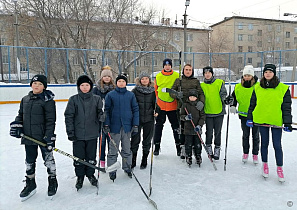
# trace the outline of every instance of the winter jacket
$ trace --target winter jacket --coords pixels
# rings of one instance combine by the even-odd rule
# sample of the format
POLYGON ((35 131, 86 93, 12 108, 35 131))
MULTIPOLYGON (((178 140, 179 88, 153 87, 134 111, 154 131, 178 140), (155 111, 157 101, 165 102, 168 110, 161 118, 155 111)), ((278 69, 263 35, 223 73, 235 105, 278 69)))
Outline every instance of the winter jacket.
POLYGON ((136 85, 132 91, 134 93, 139 106, 139 115, 140 123, 142 124, 148 122, 154 121, 154 113, 156 100, 154 87, 152 82, 149 83, 151 84, 147 87, 142 86, 139 81, 139 80, 140 79, 136 80, 136 85))
POLYGON ((86 93, 82 93, 78 86, 78 94, 71 96, 68 102, 66 109, 64 113, 65 118, 66 130, 68 137, 72 137, 75 136, 77 140, 90 140, 97 139, 99 135, 101 127, 101 122, 104 122, 103 111, 102 112, 103 105, 100 96, 95 95, 91 92, 86 93))
POLYGON ((258 83, 255 87, 255 90, 253 91, 248 112, 247 120, 252 120, 256 123, 262 123, 275 125, 282 126, 282 124, 292 124, 291 106, 292 102, 289 88, 285 85, 277 80, 276 86, 264 88, 258 83), (258 114, 254 117, 254 111, 257 107, 257 106, 261 107, 263 103, 268 104, 268 106, 266 106, 257 113, 264 113, 270 117, 264 119, 258 114), (257 95, 262 95, 261 100, 257 95), (273 123, 274 122, 280 122, 278 123, 273 123), (279 116, 279 112, 281 112, 280 114, 279 116), (260 120, 259 117, 257 117, 260 116, 260 120))
MULTIPOLYGON (((180 86, 183 93, 183 102, 185 103, 188 97, 188 92, 190 89, 194 89, 197 90, 198 94, 198 100, 204 103, 205 103, 205 98, 204 93, 201 87, 200 82, 198 79, 192 76, 193 77, 187 77, 183 75, 181 80, 181 82, 179 78, 175 80, 175 81, 171 89, 178 91, 180 91, 180 86)), ((172 98, 176 98, 176 96, 174 93, 170 93, 170 95, 172 98)))
POLYGON ((205 103, 204 110, 206 114, 207 117, 215 117, 226 114, 224 101, 227 95, 227 90, 226 90, 224 81, 220 79, 215 79, 213 76, 212 78, 208 80, 204 79, 204 83, 201 84, 201 87, 204 93, 205 97, 205 103), (207 109, 211 109, 216 106, 222 107, 221 112, 217 113, 207 113, 206 111, 207 109), (212 102, 213 99, 217 100, 217 102, 222 104, 212 103, 212 102), (214 84, 218 83, 219 82, 222 84, 219 86, 214 84), (215 91, 216 95, 213 94, 215 91))
MULTIPOLYGON (((56 108, 54 99, 54 94, 49 90, 45 90, 40 94, 34 94, 31 90, 28 95, 22 98, 19 110, 18 115, 15 119, 15 121, 19 121, 23 123, 24 134, 40 141, 47 143, 42 139, 46 136, 52 136, 55 130, 56 114, 56 108)), ((37 145, 33 142, 22 137, 21 143, 28 145, 37 145)))
POLYGON ((103 125, 107 125, 110 127, 111 133, 120 133, 121 127, 123 127, 125 133, 131 132, 132 126, 139 126, 139 107, 134 94, 125 88, 121 88, 117 87, 115 89, 107 94, 105 100, 105 109, 106 119, 103 125))
POLYGON ((190 120, 185 120, 187 113, 185 110, 185 108, 187 109, 188 113, 192 115, 192 120, 195 126, 199 125, 202 127, 205 121, 206 117, 206 116, 203 110, 201 111, 199 111, 196 107, 198 100, 194 101, 191 101, 187 100, 187 102, 183 104, 182 108, 181 109, 181 120, 185 121, 184 124, 184 134, 187 135, 197 135, 192 124, 190 120))
POLYGON ((105 83, 103 89, 100 84, 101 80, 98 80, 97 85, 96 83, 96 87, 94 87, 92 91, 93 91, 93 94, 98 95, 100 96, 102 100, 105 99, 106 96, 108 92, 112 91, 113 89, 114 91, 114 86, 112 85, 105 85, 105 83))

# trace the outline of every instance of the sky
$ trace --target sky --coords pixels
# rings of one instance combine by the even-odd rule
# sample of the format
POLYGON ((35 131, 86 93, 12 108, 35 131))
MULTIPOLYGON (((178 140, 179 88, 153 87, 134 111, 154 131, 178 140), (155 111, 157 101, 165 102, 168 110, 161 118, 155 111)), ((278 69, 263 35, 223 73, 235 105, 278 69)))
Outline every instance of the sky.
MULTIPOLYGON (((191 27, 208 26, 223 20, 225 17, 238 16, 266 18, 271 19, 275 19, 290 20, 297 21, 297 17, 290 16, 288 17, 283 16, 284 13, 288 13, 297 14, 297 0, 251 0, 247 1, 229 0, 220 1, 218 0, 210 0, 206 1, 196 0, 190 0, 190 4, 187 9, 187 13, 189 21, 188 26, 191 27)), ((164 8, 165 12, 165 18, 170 18, 174 22, 177 14, 177 19, 180 25, 183 18, 183 14, 185 13, 185 0, 142 0, 148 5, 153 5, 162 11, 164 8)))

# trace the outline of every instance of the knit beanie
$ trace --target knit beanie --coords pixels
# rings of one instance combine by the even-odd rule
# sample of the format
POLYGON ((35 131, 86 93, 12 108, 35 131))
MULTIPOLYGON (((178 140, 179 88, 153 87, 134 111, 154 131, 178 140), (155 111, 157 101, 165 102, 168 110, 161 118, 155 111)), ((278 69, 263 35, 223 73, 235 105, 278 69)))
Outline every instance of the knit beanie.
POLYGON ((243 70, 243 75, 249 75, 254 76, 254 69, 252 65, 246 65, 243 70))
POLYGON ((30 86, 32 86, 32 83, 37 81, 41 82, 44 86, 44 89, 48 88, 47 87, 47 77, 43 75, 36 75, 34 76, 33 76, 32 80, 31 78, 30 86))
POLYGON ((108 76, 112 79, 113 78, 112 75, 112 71, 108 69, 103 69, 105 70, 102 70, 100 77, 101 78, 102 78, 106 76, 108 76))
POLYGON ((81 75, 77 80, 77 87, 79 88, 82 83, 89 83, 91 87, 89 92, 91 92, 91 91, 93 87, 93 83, 91 79, 86 75, 81 75))
POLYGON ((212 67, 208 66, 207 66, 203 68, 203 76, 207 71, 211 73, 212 73, 212 76, 214 74, 213 69, 212 67))
POLYGON ((164 67, 164 66, 168 64, 171 65, 172 68, 172 60, 168 58, 167 58, 163 60, 163 69, 164 67))
POLYGON ((193 89, 190 89, 188 93, 188 97, 192 96, 196 96, 194 97, 198 98, 198 94, 197 90, 193 89))
POLYGON ((268 70, 272 71, 274 74, 275 76, 276 74, 276 66, 273 64, 266 64, 264 67, 263 74, 264 76, 264 72, 268 70))
POLYGON ((121 79, 125 80, 126 84, 128 84, 128 82, 127 75, 124 73, 120 74, 119 74, 116 79, 116 84, 118 80, 121 79))
POLYGON ((138 77, 140 82, 143 77, 148 77, 150 82, 151 82, 151 78, 149 74, 145 72, 141 72, 138 77))

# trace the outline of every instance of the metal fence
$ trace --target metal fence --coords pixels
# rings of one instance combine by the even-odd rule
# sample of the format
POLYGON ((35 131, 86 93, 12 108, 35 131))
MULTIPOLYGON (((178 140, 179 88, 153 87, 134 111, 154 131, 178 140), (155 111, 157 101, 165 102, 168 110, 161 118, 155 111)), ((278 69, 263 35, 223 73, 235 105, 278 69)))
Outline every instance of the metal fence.
MULTIPOLYGON (((11 83, 17 82, 28 83, 33 75, 38 74, 43 74, 48 77, 49 83, 56 84, 74 83, 80 74, 88 74, 95 81, 99 78, 100 70, 103 66, 108 65, 112 67, 114 75, 124 72, 129 75, 129 82, 133 83, 135 78, 140 72, 145 71, 153 75, 162 69, 163 65, 162 61, 166 58, 171 58, 173 61, 173 69, 178 71, 180 58, 178 52, 117 51, 113 50, 87 49, 55 48, 21 47, 11 46, 0 46, 0 59, 1 81, 11 83)), ((252 64, 255 68, 255 73, 258 77, 262 76, 263 66, 267 63, 274 63, 277 67, 277 75, 282 82, 291 81, 297 81, 297 73, 295 75, 297 55, 297 50, 284 50, 282 51, 246 52, 234 53, 187 53, 187 63, 189 63, 195 68, 195 75, 202 80, 202 68, 209 65, 214 67, 216 76, 223 79, 227 78, 232 81, 238 80, 242 75, 242 70, 245 65, 252 64)))

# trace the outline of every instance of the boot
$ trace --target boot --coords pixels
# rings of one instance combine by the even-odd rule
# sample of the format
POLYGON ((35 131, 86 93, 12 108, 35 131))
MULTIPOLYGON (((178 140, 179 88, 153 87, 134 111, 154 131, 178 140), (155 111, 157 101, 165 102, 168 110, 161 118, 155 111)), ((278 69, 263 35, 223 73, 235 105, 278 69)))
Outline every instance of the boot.
POLYGON ((144 152, 142 157, 141 166, 140 164, 140 169, 145 169, 147 166, 147 158, 149 154, 148 152, 144 152))
POLYGON ((262 171, 262 175, 264 178, 268 178, 269 174, 269 170, 267 162, 263 162, 262 171))
POLYGON ((220 146, 215 146, 214 151, 214 155, 213 156, 214 160, 219 160, 220 156, 220 146))
POLYGON ((37 188, 34 176, 33 178, 28 178, 30 177, 26 176, 26 181, 25 179, 26 185, 22 191, 21 190, 20 196, 22 199, 22 201, 24 201, 31 197, 32 196, 36 193, 36 186, 37 188))
POLYGON ((116 178, 116 172, 110 172, 109 175, 110 179, 114 182, 114 181, 116 178))
POLYGON ((77 190, 77 191, 82 188, 84 180, 84 176, 78 176, 77 179, 76 185, 75 186, 77 190))
POLYGON ((206 144, 206 148, 207 152, 210 156, 212 158, 213 158, 213 154, 212 145, 210 144, 206 144))
POLYGON ((132 169, 136 166, 137 154, 138 153, 132 155, 132 160, 131 169, 132 169))
POLYGON ((278 180, 280 182, 285 182, 283 171, 282 166, 277 166, 277 170, 278 180))
POLYGON ((57 176, 48 176, 48 184, 49 182, 48 189, 48 196, 52 196, 55 195, 58 187, 58 183, 56 177, 57 176))
POLYGON ((180 156, 181 154, 181 145, 180 144, 176 144, 177 156, 180 156))
POLYGON ((132 179, 132 173, 130 169, 124 171, 128 176, 128 177, 132 179))
POLYGON ((88 176, 89 182, 90 182, 92 186, 96 186, 97 188, 98 181, 94 175, 90 175, 92 176, 88 176))
POLYGON ((246 163, 248 160, 248 156, 250 155, 246 154, 243 154, 242 158, 242 162, 246 163))
POLYGON ((154 154, 156 156, 158 156, 160 151, 160 145, 161 144, 157 143, 153 146, 155 147, 153 155, 154 154))
POLYGON ((201 154, 199 154, 195 156, 196 160, 196 164, 200 165, 199 166, 199 168, 202 162, 202 159, 201 154))
POLYGON ((185 159, 186 154, 185 153, 185 145, 180 145, 181 150, 180 157, 181 159, 185 159))
POLYGON ((187 155, 186 160, 187 163, 190 167, 192 164, 192 156, 187 155))

